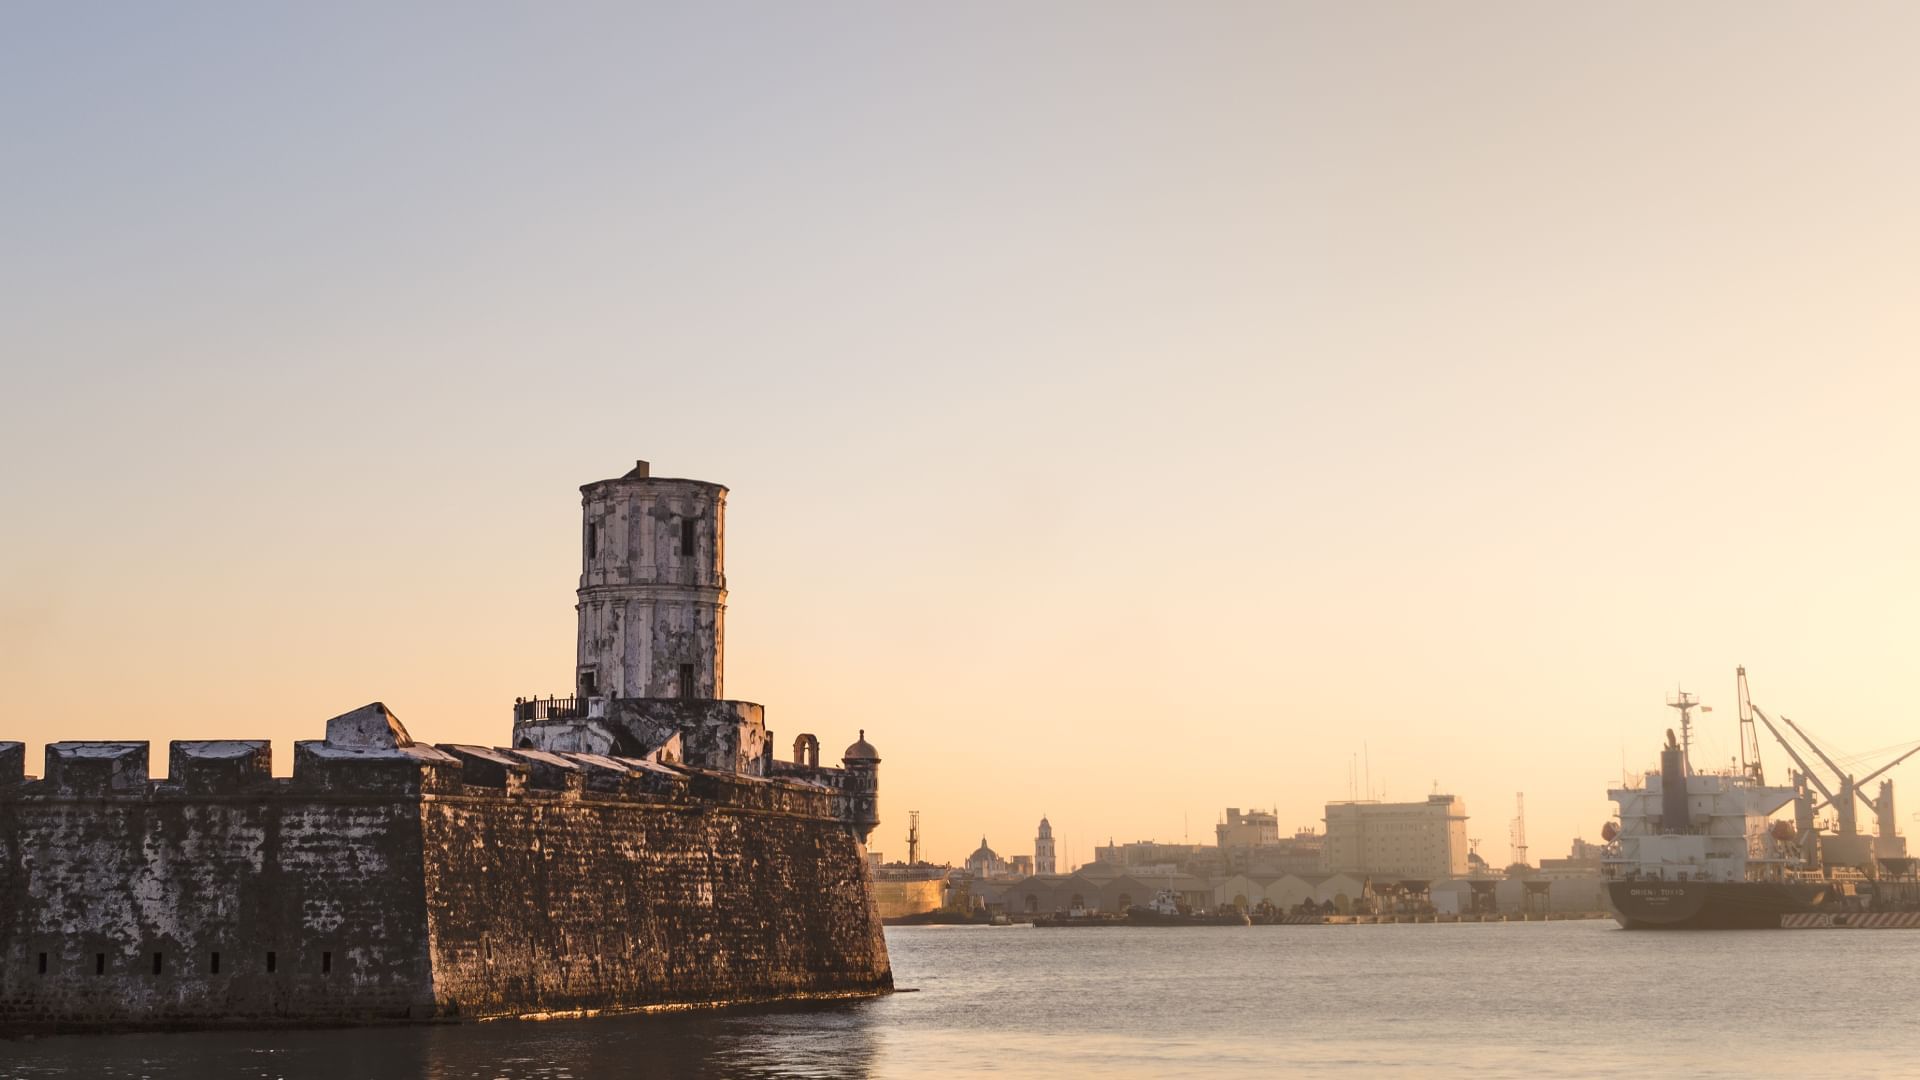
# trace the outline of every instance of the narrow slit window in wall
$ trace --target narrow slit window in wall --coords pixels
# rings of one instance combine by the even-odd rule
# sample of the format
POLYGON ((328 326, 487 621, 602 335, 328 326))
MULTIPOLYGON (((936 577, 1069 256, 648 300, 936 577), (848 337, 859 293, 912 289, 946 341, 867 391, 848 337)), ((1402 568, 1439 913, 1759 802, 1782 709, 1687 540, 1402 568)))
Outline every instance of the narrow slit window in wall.
POLYGON ((103 975, 105 970, 105 963, 106 957, 104 953, 96 953, 95 975, 103 975))
POLYGON ((155 976, 162 974, 163 964, 163 954, 159 952, 153 953, 152 968, 152 972, 155 976))
POLYGON ((49 963, 48 953, 42 952, 38 954, 38 974, 43 975, 47 974, 49 963))
POLYGON ((695 697, 695 682, 694 665, 687 663, 679 664, 679 696, 684 699, 690 699, 695 697))
POLYGON ((270 974, 275 972, 277 967, 277 956, 275 951, 268 951, 266 954, 266 971, 270 974))
POLYGON ((682 557, 688 559, 694 558, 696 552, 695 529, 694 521, 690 518, 683 518, 681 522, 681 539, 680 544, 682 557))
POLYGON ((211 953, 210 964, 210 974, 218 974, 220 970, 220 953, 216 951, 211 953))
POLYGON ((322 974, 327 974, 331 972, 332 966, 332 953, 329 951, 323 951, 321 968, 322 974))

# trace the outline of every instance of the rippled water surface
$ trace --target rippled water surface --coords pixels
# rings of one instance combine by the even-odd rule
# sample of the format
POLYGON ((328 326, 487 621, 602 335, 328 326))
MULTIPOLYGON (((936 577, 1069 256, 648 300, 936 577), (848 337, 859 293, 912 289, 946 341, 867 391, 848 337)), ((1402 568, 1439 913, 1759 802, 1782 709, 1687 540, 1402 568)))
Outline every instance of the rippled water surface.
POLYGON ((0 1044, 0 1077, 113 1077, 500 1080, 618 1077, 892 1077, 949 1074, 1168 1076, 1359 1075, 1384 1071, 1433 1077, 1920 1075, 1914 1037, 1920 1029, 1920 931, 1629 933, 1603 922, 1527 924, 1155 929, 906 928, 888 931, 899 986, 919 989, 876 1001, 799 1008, 546 1022, 285 1033, 263 1032, 60 1038, 0 1044))

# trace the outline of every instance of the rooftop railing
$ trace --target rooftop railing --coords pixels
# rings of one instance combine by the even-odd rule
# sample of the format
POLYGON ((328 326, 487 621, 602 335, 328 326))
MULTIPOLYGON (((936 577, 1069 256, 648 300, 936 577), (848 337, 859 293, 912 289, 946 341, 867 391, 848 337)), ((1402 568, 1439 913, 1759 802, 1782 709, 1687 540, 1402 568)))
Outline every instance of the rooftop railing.
POLYGON ((545 698, 518 698, 514 705, 514 723, 574 718, 584 714, 584 703, 575 696, 559 697, 550 695, 545 698))

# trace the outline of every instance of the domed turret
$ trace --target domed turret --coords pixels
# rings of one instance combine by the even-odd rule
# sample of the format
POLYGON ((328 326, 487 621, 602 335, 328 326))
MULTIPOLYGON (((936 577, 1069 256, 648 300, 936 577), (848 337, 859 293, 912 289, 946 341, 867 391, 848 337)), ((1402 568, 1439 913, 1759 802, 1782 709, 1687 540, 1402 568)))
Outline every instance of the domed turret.
POLYGON ((877 807, 877 770, 881 760, 877 750, 864 739, 865 732, 861 730, 859 739, 845 750, 842 763, 847 775, 842 787, 846 800, 849 824, 863 844, 879 822, 877 807))
POLYGON ((881 759, 878 754, 876 748, 866 741, 864 737, 864 729, 862 729, 858 740, 847 748, 843 755, 843 762, 849 765, 857 761, 879 763, 881 759))

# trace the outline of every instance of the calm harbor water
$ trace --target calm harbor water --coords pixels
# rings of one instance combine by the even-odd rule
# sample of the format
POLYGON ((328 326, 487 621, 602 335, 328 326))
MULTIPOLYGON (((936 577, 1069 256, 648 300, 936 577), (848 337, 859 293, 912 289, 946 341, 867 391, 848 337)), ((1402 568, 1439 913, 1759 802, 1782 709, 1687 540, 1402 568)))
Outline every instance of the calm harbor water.
POLYGON ((1920 931, 1628 933, 1607 922, 1523 924, 1152 929, 900 928, 888 932, 899 985, 919 990, 875 1001, 794 1008, 547 1022, 285 1033, 263 1032, 60 1038, 0 1044, 0 1076, 27 1078, 191 1077, 212 1080, 331 1080, 426 1077, 441 1080, 590 1080, 601 1077, 897 1077, 952 1074, 1139 1077, 1348 1076, 1386 1071, 1433 1077, 1887 1075, 1920 1075, 1920 931))

